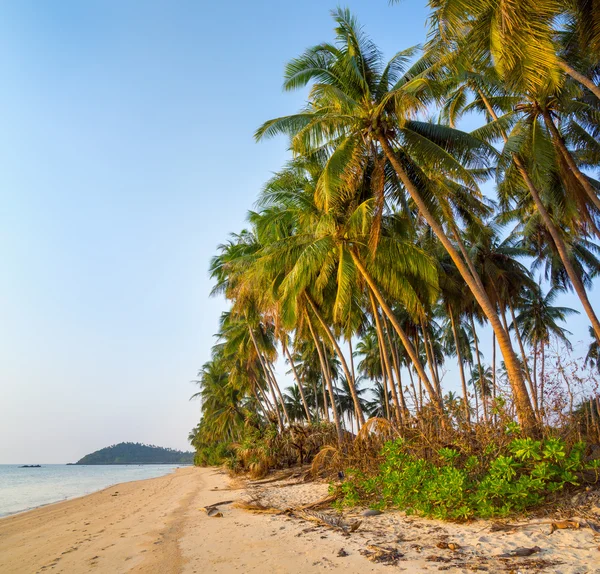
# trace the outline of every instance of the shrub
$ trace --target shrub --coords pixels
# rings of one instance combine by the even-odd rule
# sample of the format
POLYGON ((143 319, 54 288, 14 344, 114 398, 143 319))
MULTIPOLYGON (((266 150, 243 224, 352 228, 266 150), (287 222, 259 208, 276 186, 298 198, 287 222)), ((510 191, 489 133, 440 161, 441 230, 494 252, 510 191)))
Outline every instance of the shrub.
MULTIPOLYGON (((347 473, 348 479, 340 488, 342 505, 354 506, 360 501, 368 501, 375 507, 392 507, 404 510, 409 514, 416 514, 439 519, 464 520, 475 517, 486 518, 524 511, 542 503, 550 496, 569 486, 578 484, 577 473, 585 469, 583 443, 576 443, 569 450, 561 439, 549 438, 541 441, 528 438, 515 438, 493 456, 467 456, 450 447, 439 448, 433 457, 425 458, 413 453, 408 442, 402 439, 386 442, 381 453, 383 461, 374 476, 351 470, 347 473)), ((496 450, 492 444, 486 448, 488 455, 496 450)))

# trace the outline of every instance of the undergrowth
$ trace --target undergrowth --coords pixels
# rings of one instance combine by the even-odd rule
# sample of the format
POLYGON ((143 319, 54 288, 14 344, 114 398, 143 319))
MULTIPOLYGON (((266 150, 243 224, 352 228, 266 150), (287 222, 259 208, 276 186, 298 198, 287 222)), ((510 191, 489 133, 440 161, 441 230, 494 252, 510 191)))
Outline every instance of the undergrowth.
POLYGON ((447 520, 464 520, 477 517, 483 518, 500 517, 525 511, 541 504, 564 489, 579 485, 582 471, 593 474, 597 482, 600 469, 600 460, 585 462, 585 442, 576 442, 570 446, 561 438, 551 437, 541 440, 526 438, 514 438, 502 447, 490 442, 478 455, 465 453, 451 447, 439 448, 426 457, 415 451, 410 440, 400 438, 386 442, 380 452, 380 464, 374 473, 355 469, 346 471, 346 480, 337 488, 341 496, 338 506, 354 506, 367 503, 374 508, 397 508, 412 514, 447 520))

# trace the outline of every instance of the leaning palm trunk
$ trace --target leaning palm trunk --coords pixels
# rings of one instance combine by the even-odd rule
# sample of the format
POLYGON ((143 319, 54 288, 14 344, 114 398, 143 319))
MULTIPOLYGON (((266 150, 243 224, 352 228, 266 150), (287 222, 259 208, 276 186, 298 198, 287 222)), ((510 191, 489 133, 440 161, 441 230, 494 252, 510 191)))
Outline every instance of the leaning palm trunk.
POLYGON ((479 372, 480 392, 483 409, 484 421, 488 422, 487 403, 486 399, 487 395, 486 390, 484 387, 483 375, 484 375, 482 367, 481 359, 479 350, 478 337, 476 331, 473 315, 471 313, 470 319, 473 335, 477 359, 477 363, 479 372))
POLYGON ((331 379, 329 376, 325 358, 322 351, 319 340, 316 334, 307 310, 305 312, 307 323, 313 339, 319 358, 323 374, 327 387, 331 403, 331 407, 338 438, 338 443, 341 445, 343 441, 343 433, 338 411, 336 404, 334 391, 331 379))
POLYGON ((421 315, 421 328, 428 366, 435 384, 438 395, 442 396, 441 386, 435 362, 435 357, 433 351, 433 349, 424 317, 421 315))
POLYGON ((385 385, 385 377, 389 382, 389 386, 392 392, 395 409, 396 420, 401 424, 401 413, 398 395, 395 387, 393 375, 390 367, 389 358, 386 348, 383 333, 383 331, 376 302, 371 291, 369 291, 369 295, 379 343, 381 364, 385 370, 384 383, 385 385))
POLYGON ((528 431, 533 431, 536 427, 536 420, 523 378, 519 362, 508 335, 502 326, 499 317, 486 293, 459 254, 441 226, 430 212, 419 192, 398 160, 391 146, 385 137, 380 135, 378 139, 386 156, 400 179, 421 213, 450 256, 480 306, 488 319, 497 337, 500 348, 505 361, 519 419, 523 427, 528 431))
POLYGON ((465 421, 470 425, 470 412, 468 395, 461 350, 453 311, 450 305, 448 305, 448 313, 450 317, 455 344, 459 369, 464 400, 465 412, 465 421))
POLYGON ((252 330, 248 324, 249 333, 260 362, 265 378, 273 396, 274 403, 274 407, 278 422, 278 425, 281 431, 283 431, 284 427, 283 421, 280 413, 277 398, 277 396, 270 377, 263 357, 259 349, 256 339, 252 330))
POLYGON ((294 362, 290 354, 286 344, 282 338, 282 347, 287 358, 290 363, 294 377, 298 386, 308 423, 312 422, 311 421, 311 417, 302 382, 298 376, 295 366, 294 362))
POLYGON ((339 358, 346 377, 348 381, 348 385, 352 396, 358 423, 359 430, 365 421, 358 395, 356 391, 355 382, 349 369, 346 360, 336 339, 329 327, 319 312, 314 302, 310 296, 306 293, 306 298, 310 305, 315 315, 321 324, 336 352, 339 358))
POLYGON ((587 88, 600 100, 600 87, 595 84, 592 80, 583 74, 582 74, 569 65, 566 61, 558 59, 558 63, 559 67, 568 75, 581 84, 587 88))
MULTIPOLYGON (((519 156, 513 153, 513 160, 531 195, 537 210, 550 234, 558 252, 561 260, 574 289, 578 296, 591 323, 597 339, 600 341, 600 323, 590 303, 584 286, 579 276, 572 265, 565 242, 563 240, 557 227, 552 220, 542 201, 539 193, 519 156)), ((479 94, 492 119, 497 120, 498 116, 483 93, 479 90, 479 94)), ((502 136, 505 142, 509 141, 506 135, 503 131, 502 136)))
POLYGON ((537 390, 532 379, 528 360, 526 355, 522 338, 516 322, 516 318, 513 305, 509 298, 508 304, 511 315, 512 321, 524 364, 524 370, 530 386, 531 395, 536 413, 539 415, 539 406, 537 396, 537 390))
POLYGON ((398 382, 398 392, 402 408, 403 417, 408 417, 409 413, 406 404, 402 386, 401 371, 396 348, 392 341, 387 321, 384 315, 383 320, 385 327, 385 332, 390 349, 393 363, 393 368, 396 374, 398 382))
POLYGON ((597 339, 600 341, 600 322, 597 317, 588 298, 587 293, 580 277, 575 270, 569 256, 566 244, 562 238, 558 229, 552 220, 542 201, 537 189, 531 180, 522 163, 519 158, 515 156, 515 162, 531 194, 538 211, 554 242, 562 262, 574 288, 591 323, 597 339))
POLYGON ((292 424, 289 416, 285 402, 280 388, 275 376, 271 365, 269 361, 265 359, 265 363, 267 366, 272 382, 273 386, 275 389, 279 398, 286 421, 288 425, 292 424))
POLYGON ((416 370, 419 377, 427 389, 431 400, 441 416, 443 417, 443 405, 440 397, 428 377, 411 342, 392 311, 386 302, 382 294, 369 273, 353 250, 349 251, 356 266, 366 282, 383 311, 391 322, 416 370))

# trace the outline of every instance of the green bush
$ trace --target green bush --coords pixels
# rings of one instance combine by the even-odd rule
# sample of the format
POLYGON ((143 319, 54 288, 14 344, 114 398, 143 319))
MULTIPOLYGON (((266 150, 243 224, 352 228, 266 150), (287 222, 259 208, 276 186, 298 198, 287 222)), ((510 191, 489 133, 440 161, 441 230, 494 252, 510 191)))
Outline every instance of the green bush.
MULTIPOLYGON (((464 520, 475 517, 486 518, 524 511, 545 501, 548 496, 561 490, 568 485, 577 485, 577 472, 586 469, 583 459, 584 443, 577 443, 568 450, 563 440, 555 438, 538 441, 528 438, 518 438, 509 443, 504 452, 493 456, 465 456, 453 448, 441 448, 429 459, 418 457, 411 453, 410 445, 403 439, 387 442, 382 451, 383 461, 376 475, 370 477, 358 472, 348 471, 348 480, 340 486, 342 505, 353 506, 362 501, 369 501, 375 507, 392 507, 404 510, 409 514, 416 514, 439 519, 464 520)), ((487 448, 487 455, 495 450, 487 448)))

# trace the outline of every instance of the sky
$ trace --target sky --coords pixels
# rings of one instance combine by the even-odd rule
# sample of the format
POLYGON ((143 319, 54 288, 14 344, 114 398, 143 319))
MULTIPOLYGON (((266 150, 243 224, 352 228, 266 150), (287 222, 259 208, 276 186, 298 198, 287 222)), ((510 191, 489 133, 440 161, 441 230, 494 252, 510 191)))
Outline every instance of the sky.
MULTIPOLYGON (((241 229, 263 183, 287 158, 286 142, 282 138, 258 144, 253 139, 254 130, 267 119, 295 111, 302 105, 305 93, 284 93, 281 88, 284 64, 311 45, 332 39, 331 4, 319 0, 243 2, 97 0, 39 2, 14 0, 0 6, 0 70, 2 74, 0 150, 0 463, 58 463, 75 461, 87 453, 120 441, 137 441, 188 450, 187 435, 199 419, 199 403, 188 399, 198 389, 192 382, 202 364, 208 359, 224 301, 210 297, 209 260, 229 233, 241 229)), ((387 0, 353 0, 346 3, 387 56, 425 40, 425 3, 413 1, 390 7, 387 0)), ((570 327, 583 339, 586 322, 577 318, 570 327)))

